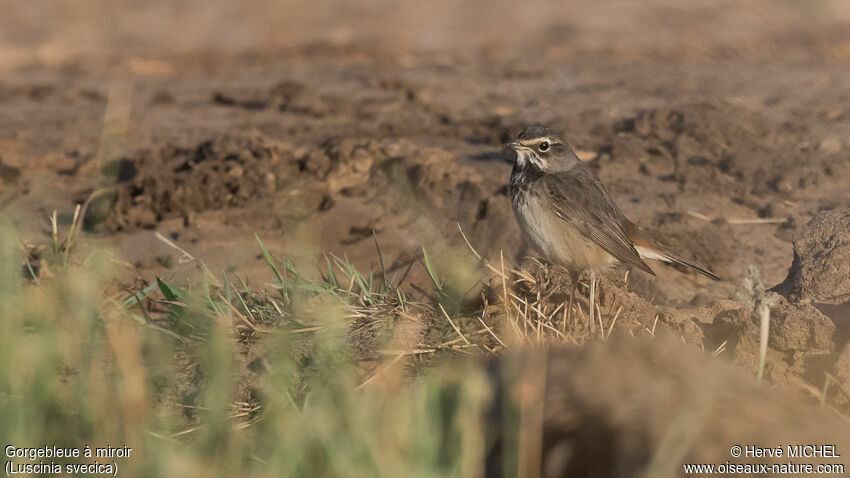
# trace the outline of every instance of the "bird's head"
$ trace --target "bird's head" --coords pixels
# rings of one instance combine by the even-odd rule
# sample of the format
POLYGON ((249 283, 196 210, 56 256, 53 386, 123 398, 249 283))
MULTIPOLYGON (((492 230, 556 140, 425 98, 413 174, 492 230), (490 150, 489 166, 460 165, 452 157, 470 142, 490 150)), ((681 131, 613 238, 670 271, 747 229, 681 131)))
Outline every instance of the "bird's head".
POLYGON ((524 129, 518 136, 516 140, 506 145, 516 152, 516 163, 520 168, 531 167, 547 172, 555 172, 568 169, 579 162, 579 160, 568 144, 551 128, 541 125, 533 125, 524 129))

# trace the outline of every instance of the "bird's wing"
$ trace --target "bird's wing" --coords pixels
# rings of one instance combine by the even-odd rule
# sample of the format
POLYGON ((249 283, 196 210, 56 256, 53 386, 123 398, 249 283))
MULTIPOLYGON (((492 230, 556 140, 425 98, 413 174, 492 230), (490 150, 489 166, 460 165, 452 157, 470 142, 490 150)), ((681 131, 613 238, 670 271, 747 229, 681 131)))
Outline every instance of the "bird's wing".
POLYGON ((548 197, 556 215, 565 221, 621 262, 633 265, 650 274, 655 274, 643 261, 625 231, 627 220, 618 208, 601 181, 586 168, 576 167, 566 172, 547 175, 542 178, 544 191, 548 197))

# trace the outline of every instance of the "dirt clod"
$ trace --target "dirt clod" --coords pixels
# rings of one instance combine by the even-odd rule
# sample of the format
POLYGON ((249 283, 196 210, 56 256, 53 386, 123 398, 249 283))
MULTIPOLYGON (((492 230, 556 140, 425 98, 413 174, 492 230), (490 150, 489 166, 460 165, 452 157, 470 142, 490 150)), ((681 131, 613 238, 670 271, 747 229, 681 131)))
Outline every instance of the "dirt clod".
POLYGON ((779 350, 786 351, 805 350, 820 353, 830 351, 833 347, 832 339, 836 329, 835 324, 810 304, 800 305, 791 304, 786 301, 781 301, 777 307, 771 310, 771 333, 770 337, 771 345, 779 350))
POLYGON ((154 151, 141 151, 123 162, 131 164, 138 171, 132 178, 120 183, 107 223, 112 230, 154 226, 157 222, 170 217, 187 217, 194 212, 243 205, 250 201, 270 195, 287 184, 297 173, 295 162, 291 160, 289 146, 258 134, 222 136, 187 147, 170 145, 154 151))
POLYGON ((776 287, 777 291, 796 301, 824 303, 836 305, 850 301, 850 209, 836 209, 820 213, 793 235, 794 257, 792 265, 785 280, 776 287))

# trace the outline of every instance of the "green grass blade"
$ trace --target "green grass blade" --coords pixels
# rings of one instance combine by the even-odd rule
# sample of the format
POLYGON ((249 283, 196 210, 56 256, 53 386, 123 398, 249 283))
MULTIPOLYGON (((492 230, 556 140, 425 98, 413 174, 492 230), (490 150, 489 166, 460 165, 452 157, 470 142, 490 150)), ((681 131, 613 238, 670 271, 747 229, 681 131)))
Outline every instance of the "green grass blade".
POLYGON ((161 279, 157 277, 156 279, 156 283, 158 287, 163 294, 166 299, 171 302, 180 302, 188 300, 188 294, 181 289, 175 286, 165 283, 161 279))
POLYGON ((264 244, 261 240, 258 235, 255 234, 255 238, 258 243, 265 260, 268 265, 272 270, 274 275, 279 282, 281 288, 285 287, 285 282, 283 277, 275 263, 274 259, 264 244))
POLYGON ((422 248, 423 258, 425 263, 426 269, 436 288, 439 293, 443 293, 443 285, 437 274, 436 270, 426 249, 423 244, 422 248))
POLYGON ((144 288, 125 300, 122 304, 124 308, 129 308, 142 303, 140 302, 149 295, 152 291, 158 287, 158 283, 154 282, 144 288))
POLYGON ((232 299, 231 288, 230 282, 227 276, 226 271, 223 271, 224 287, 224 296, 226 300, 228 303, 232 303, 232 299))
POLYGON ((389 284, 385 267, 382 255, 376 235, 373 229, 373 236, 377 252, 380 269, 382 282, 382 290, 385 290, 389 288, 389 284))
POLYGON ((340 288, 340 284, 338 280, 332 264, 329 257, 325 254, 325 258, 328 272, 327 275, 331 284, 334 288, 338 289, 340 288))

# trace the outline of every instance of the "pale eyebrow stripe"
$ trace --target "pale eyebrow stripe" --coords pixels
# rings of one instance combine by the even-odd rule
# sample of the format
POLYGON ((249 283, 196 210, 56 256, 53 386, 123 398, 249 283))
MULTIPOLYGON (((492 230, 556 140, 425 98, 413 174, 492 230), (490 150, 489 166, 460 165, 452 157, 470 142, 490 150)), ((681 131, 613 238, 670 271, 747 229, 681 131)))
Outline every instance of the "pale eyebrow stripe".
POLYGON ((536 145, 541 143, 542 142, 547 142, 551 144, 555 144, 557 142, 552 139, 553 138, 546 137, 543 137, 539 138, 535 138, 531 140, 526 141, 526 144, 532 144, 536 145))

